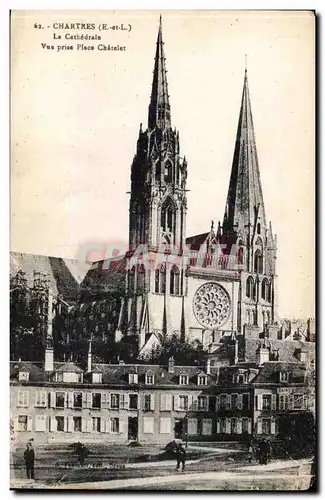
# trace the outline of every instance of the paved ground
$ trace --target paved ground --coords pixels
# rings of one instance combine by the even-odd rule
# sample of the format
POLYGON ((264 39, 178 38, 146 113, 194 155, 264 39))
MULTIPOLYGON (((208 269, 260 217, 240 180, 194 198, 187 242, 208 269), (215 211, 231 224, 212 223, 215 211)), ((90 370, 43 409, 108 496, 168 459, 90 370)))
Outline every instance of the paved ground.
POLYGON ((299 460, 297 461, 280 461, 271 463, 265 466, 257 465, 246 465, 227 471, 192 472, 178 473, 165 470, 163 475, 157 470, 155 475, 148 477, 135 477, 105 481, 100 481, 81 483, 42 484, 37 481, 13 480, 11 488, 34 488, 45 489, 52 488, 59 489, 110 490, 172 490, 176 491, 185 490, 243 490, 247 491, 254 490, 307 490, 310 483, 309 465, 307 460, 299 460))

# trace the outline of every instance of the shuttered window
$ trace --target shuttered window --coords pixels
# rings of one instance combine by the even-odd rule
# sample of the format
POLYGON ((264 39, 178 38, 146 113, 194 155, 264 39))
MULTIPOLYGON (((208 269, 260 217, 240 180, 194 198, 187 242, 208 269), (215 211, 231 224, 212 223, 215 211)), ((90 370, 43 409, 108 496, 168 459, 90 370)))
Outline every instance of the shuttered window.
POLYGON ((171 418, 167 417, 161 417, 160 419, 160 423, 159 430, 160 434, 170 434, 171 432, 171 418))

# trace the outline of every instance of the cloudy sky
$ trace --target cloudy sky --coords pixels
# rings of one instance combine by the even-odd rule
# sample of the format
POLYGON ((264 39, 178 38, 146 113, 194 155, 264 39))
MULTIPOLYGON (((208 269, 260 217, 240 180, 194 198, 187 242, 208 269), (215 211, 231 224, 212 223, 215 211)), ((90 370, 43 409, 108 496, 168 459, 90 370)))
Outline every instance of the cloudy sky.
MULTIPOLYGON (((12 15, 12 125, 11 192, 11 250, 72 258, 79 258, 85 246, 127 241, 130 167, 135 150, 140 122, 146 124, 159 15, 156 11, 55 11, 42 12, 20 12, 12 15), (127 46, 125 51, 52 50, 42 49, 41 42, 57 46, 52 27, 55 22, 105 23, 109 25, 131 24, 131 32, 88 30, 103 37, 101 41, 83 42, 96 45, 100 43, 127 46), (35 23, 43 25, 44 29, 33 28, 35 23)), ((283 11, 250 12, 175 11, 163 13, 163 28, 173 126, 179 130, 182 154, 188 159, 188 235, 208 231, 211 220, 222 220, 228 187, 244 75, 245 53, 248 59, 248 76, 266 213, 278 238, 279 312, 281 316, 309 317, 314 314, 314 86, 314 18, 310 13, 283 11)), ((78 43, 63 40, 63 44, 78 43)))

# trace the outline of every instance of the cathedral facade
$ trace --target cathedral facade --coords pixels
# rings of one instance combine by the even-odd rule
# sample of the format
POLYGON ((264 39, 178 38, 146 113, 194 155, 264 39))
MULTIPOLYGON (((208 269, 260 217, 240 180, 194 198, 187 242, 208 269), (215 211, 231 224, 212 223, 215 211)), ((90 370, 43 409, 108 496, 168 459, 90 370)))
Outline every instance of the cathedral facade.
POLYGON ((164 336, 177 333, 181 337, 191 340, 198 339, 206 346, 217 344, 222 337, 241 335, 258 338, 271 331, 276 318, 276 239, 273 235, 271 224, 267 224, 261 184, 249 92, 247 70, 245 72, 238 126, 228 192, 223 222, 215 228, 212 221, 210 231, 186 238, 187 203, 187 176, 190 171, 185 157, 181 153, 178 131, 172 127, 161 20, 160 21, 156 49, 151 97, 149 107, 147 127, 144 131, 141 123, 135 154, 131 168, 131 191, 129 209, 129 250, 124 261, 127 270, 125 278, 125 295, 122 300, 119 318, 119 331, 121 335, 137 335, 139 355, 144 355, 164 336))

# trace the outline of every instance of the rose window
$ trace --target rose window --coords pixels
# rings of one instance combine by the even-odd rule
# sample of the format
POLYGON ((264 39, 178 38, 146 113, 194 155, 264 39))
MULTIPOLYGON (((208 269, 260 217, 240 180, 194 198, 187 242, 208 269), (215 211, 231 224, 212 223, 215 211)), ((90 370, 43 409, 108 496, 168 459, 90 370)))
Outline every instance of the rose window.
POLYGON ((208 283, 201 286, 197 291, 194 297, 193 305, 194 313, 199 323, 203 326, 209 328, 216 328, 223 324, 228 319, 230 312, 230 299, 228 294, 224 288, 215 283, 208 283))

